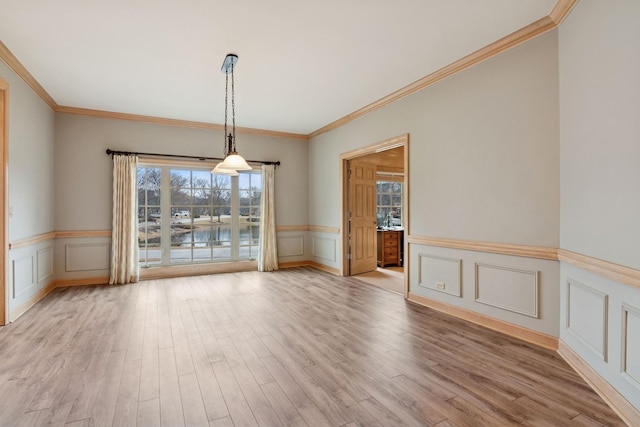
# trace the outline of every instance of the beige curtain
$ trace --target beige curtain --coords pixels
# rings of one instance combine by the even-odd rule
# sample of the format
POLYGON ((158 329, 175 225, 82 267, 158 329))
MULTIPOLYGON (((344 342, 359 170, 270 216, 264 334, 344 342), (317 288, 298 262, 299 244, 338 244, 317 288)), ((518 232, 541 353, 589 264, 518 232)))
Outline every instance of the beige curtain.
POLYGON ((278 270, 278 263, 275 222, 275 165, 262 165, 262 191, 260 215, 260 233, 259 248, 258 271, 271 271, 278 270))
POLYGON ((136 216, 137 204, 137 156, 119 155, 113 155, 113 212, 110 275, 109 284, 121 284, 137 282, 139 278, 138 253, 138 241, 136 216))

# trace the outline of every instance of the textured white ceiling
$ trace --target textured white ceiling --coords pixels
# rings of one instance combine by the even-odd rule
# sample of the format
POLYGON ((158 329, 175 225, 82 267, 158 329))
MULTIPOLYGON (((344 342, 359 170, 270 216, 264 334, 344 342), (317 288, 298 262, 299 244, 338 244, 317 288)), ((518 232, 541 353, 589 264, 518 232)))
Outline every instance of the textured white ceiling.
POLYGON ((291 0, 239 0, 224 2, 208 0, 3 0, 0 9, 0 38, 59 105, 222 124, 224 117, 224 75, 220 70, 225 55, 231 51, 240 57, 235 71, 237 126, 307 134, 368 104, 548 14, 556 0, 327 0, 323 1, 291 0))

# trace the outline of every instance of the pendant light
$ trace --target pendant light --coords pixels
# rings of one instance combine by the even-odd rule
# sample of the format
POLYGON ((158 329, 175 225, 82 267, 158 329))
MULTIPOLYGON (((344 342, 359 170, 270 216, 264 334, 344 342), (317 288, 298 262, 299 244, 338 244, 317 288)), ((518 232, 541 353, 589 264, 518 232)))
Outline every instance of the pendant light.
MULTIPOLYGON (((219 174, 229 176, 237 176, 240 174, 236 171, 238 170, 230 169, 225 169, 221 168, 221 165, 225 162, 220 162, 209 172, 212 174, 219 174)), ((227 139, 225 137, 225 141, 224 152, 226 158, 229 151, 230 151, 228 147, 227 139)), ((231 135, 229 135, 229 138, 231 138, 231 135)), ((225 133, 226 135, 226 130, 225 133)))
POLYGON ((243 157, 239 155, 236 149, 235 108, 234 71, 235 66, 238 60, 238 56, 234 54, 228 54, 225 59, 221 70, 225 75, 225 122, 224 126, 225 134, 225 158, 223 162, 218 164, 211 172, 214 173, 224 173, 228 175, 237 175, 237 170, 252 170, 243 157), (231 132, 228 132, 227 115, 228 117, 228 100, 229 74, 231 74, 231 93, 232 123, 231 132), (230 171, 228 172, 220 172, 222 171, 230 171))

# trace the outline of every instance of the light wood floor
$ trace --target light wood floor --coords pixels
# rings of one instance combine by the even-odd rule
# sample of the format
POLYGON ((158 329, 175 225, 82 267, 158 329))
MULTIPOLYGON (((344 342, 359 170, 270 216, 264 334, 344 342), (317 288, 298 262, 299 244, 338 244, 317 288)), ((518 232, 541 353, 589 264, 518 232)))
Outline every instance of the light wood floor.
POLYGON ((353 277, 375 286, 400 294, 404 294, 404 267, 389 267, 385 268, 377 267, 374 271, 353 276, 353 277))
POLYGON ((55 291, 12 324, 0 329, 0 425, 147 426, 379 426, 497 426, 501 425, 586 426, 624 424, 556 354, 405 301, 401 296, 364 284, 355 279, 335 277, 306 267, 271 273, 241 273, 143 282, 135 285, 64 288, 55 291))

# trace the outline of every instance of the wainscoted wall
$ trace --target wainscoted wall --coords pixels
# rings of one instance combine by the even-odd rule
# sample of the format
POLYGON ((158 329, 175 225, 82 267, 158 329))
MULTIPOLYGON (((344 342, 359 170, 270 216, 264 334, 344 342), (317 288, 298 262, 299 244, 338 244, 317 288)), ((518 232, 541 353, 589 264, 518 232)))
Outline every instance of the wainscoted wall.
POLYGON ((30 244, 21 245, 12 249, 9 253, 8 275, 9 319, 13 321, 47 293, 53 285, 54 279, 54 242, 53 237, 30 244))
POLYGON ((296 263, 307 260, 309 259, 310 249, 310 240, 307 226, 297 229, 291 229, 284 231, 277 231, 277 242, 279 263, 286 265, 288 263, 296 263))
POLYGON ((557 261, 523 256, 517 256, 411 243, 416 238, 409 238, 409 287, 410 296, 417 296, 467 310, 551 337, 558 337, 559 305, 559 266, 557 261))
POLYGON ((56 281, 58 285, 96 284, 106 283, 108 280, 110 264, 110 245, 111 238, 106 236, 95 236, 96 232, 90 232, 88 237, 75 236, 66 238, 64 232, 55 240, 55 261, 56 281))
MULTIPOLYGON (((560 340, 567 346, 612 386, 640 412, 640 293, 638 287, 621 283, 565 262, 560 262, 561 287, 560 324, 560 340)), ((612 406, 618 405, 614 397, 612 406)))
POLYGON ((337 228, 310 226, 309 236, 310 242, 310 259, 313 264, 335 274, 339 274, 342 242, 340 236, 340 230, 337 228))

